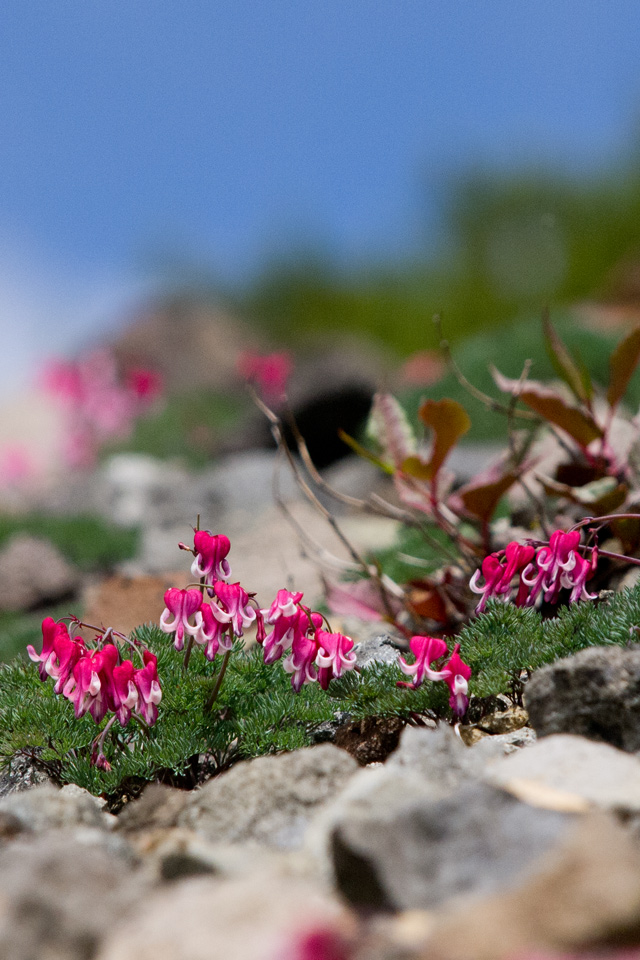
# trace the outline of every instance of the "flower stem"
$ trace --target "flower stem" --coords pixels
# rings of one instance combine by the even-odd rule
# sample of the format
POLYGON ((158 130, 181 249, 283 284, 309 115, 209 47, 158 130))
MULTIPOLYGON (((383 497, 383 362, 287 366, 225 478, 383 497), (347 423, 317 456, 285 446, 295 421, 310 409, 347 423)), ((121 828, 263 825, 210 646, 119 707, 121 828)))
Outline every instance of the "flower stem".
POLYGON ((221 667, 210 695, 205 704, 205 712, 211 711, 219 693, 225 675, 232 650, 230 649, 225 652, 221 667))

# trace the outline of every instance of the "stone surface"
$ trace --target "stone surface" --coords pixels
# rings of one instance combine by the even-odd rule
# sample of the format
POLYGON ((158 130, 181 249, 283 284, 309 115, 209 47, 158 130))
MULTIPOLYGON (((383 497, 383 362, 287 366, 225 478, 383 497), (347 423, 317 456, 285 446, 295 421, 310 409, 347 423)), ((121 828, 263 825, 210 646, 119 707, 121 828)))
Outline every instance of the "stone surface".
POLYGON ((437 920, 419 956, 427 960, 497 960, 516 957, 547 957, 577 951, 593 956, 592 949, 636 945, 636 951, 605 954, 609 957, 635 957, 640 940, 640 849, 630 841, 627 831, 613 819, 603 814, 593 814, 578 820, 561 843, 539 860, 530 876, 523 883, 517 880, 498 896, 457 905, 437 920))
POLYGON ((57 601, 74 592, 79 585, 80 575, 65 559, 59 551, 49 541, 26 534, 17 534, 10 539, 0 552, 0 610, 21 611, 29 610, 45 603, 57 601))
POLYGON ((28 757, 20 754, 13 757, 8 766, 0 776, 0 799, 14 793, 30 789, 39 784, 49 783, 49 777, 28 757))
POLYGON ((539 805, 554 807, 554 795, 561 809, 566 809, 570 797, 574 797, 576 810, 581 806, 640 813, 640 760, 607 744, 599 743, 575 735, 557 734, 539 740, 525 751, 494 761, 486 767, 485 780, 539 805))
POLYGON ((361 668, 366 667, 373 663, 393 664, 397 662, 400 655, 401 651, 395 640, 388 634, 382 634, 356 644, 354 648, 356 655, 356 663, 361 668))
POLYGON ((223 883, 213 878, 193 878, 153 894, 130 921, 115 927, 96 960, 299 960, 303 958, 346 959, 350 954, 356 931, 356 922, 332 896, 299 878, 289 878, 257 869, 253 877, 223 883), (324 951, 312 950, 314 942, 327 947, 324 951))
POLYGON ((397 770, 418 775, 433 795, 444 795, 457 789, 465 780, 482 776, 485 762, 475 751, 469 750, 454 733, 451 728, 443 724, 434 730, 428 728, 407 726, 404 730, 397 750, 392 754, 387 762, 386 767, 389 772, 397 770))
POLYGON ((634 752, 640 750, 640 645, 623 648, 616 645, 586 649, 571 657, 560 660, 537 671, 526 685, 525 700, 531 724, 540 738, 556 733, 571 733, 606 742, 627 751, 634 752))
POLYGON ((454 793, 442 798, 421 783, 418 775, 390 777, 387 770, 366 771, 344 793, 324 822, 337 887, 343 896, 357 907, 384 909, 433 909, 455 898, 506 890, 519 877, 527 873, 535 859, 563 837, 572 821, 570 815, 529 807, 504 792, 483 784, 471 783, 459 787, 454 793))
POLYGON ((118 830, 126 834, 133 833, 143 830, 167 829, 175 826, 179 816, 189 801, 191 796, 186 791, 160 784, 149 784, 138 799, 130 801, 123 809, 118 818, 118 830))
POLYGON ((519 729, 505 734, 488 736, 479 741, 475 746, 479 751, 481 755, 487 755, 488 758, 493 758, 497 748, 505 755, 509 755, 536 742, 536 735, 532 728, 528 727, 523 727, 519 729))
POLYGON ((101 829, 106 829, 109 821, 105 820, 98 801, 87 791, 77 787, 72 791, 62 790, 50 784, 42 784, 29 790, 13 793, 0 800, 0 813, 8 813, 17 818, 25 829, 40 833, 55 829, 74 828, 80 826, 101 829))
POLYGON ((0 957, 8 960, 90 960, 107 932, 117 928, 146 892, 139 878, 133 883, 131 872, 122 860, 103 848, 97 852, 94 846, 75 840, 66 834, 53 836, 39 835, 35 840, 19 840, 0 848, 0 957))
POLYGON ((192 794, 178 820, 178 824, 195 830, 209 841, 255 843, 283 849, 294 849, 301 846, 308 822, 318 806, 334 796, 358 769, 356 761, 344 751, 330 744, 321 745, 275 756, 262 757, 236 765, 192 794))

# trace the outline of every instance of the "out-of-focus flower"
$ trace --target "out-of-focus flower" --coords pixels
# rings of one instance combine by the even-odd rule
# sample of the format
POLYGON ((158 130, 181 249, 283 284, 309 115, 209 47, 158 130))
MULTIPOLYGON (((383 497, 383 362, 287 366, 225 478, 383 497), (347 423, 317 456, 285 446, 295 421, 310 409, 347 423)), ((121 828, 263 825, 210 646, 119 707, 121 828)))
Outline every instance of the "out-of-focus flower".
POLYGON ((262 355, 256 352, 248 350, 241 353, 238 359, 237 367, 239 375, 244 379, 254 384, 262 395, 268 401, 282 401, 293 366, 290 354, 285 351, 262 355))

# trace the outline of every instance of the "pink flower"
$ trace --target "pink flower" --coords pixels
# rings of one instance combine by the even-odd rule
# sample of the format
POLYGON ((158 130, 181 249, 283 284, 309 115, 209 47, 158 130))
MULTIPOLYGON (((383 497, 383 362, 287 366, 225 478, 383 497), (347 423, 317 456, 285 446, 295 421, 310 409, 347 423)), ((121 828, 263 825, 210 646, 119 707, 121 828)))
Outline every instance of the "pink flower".
MULTIPOLYGON (((291 653, 283 660, 283 667, 286 672, 292 674, 291 682, 295 692, 299 692, 304 684, 316 681, 319 676, 314 662, 317 655, 319 646, 315 636, 308 636, 299 631, 294 636, 291 653)), ((318 616, 321 625, 323 619, 317 615, 312 616, 318 616)))
POLYGON ((296 613, 298 608, 297 606, 302 599, 304 593, 300 592, 293 593, 285 589, 280 589, 277 594, 276 597, 268 610, 261 611, 265 615, 266 623, 273 624, 281 617, 293 617, 296 613))
POLYGON ((200 591, 196 589, 181 590, 176 588, 171 588, 164 594, 165 609, 161 615, 159 625, 161 630, 168 634, 175 633, 174 645, 177 651, 183 649, 185 632, 192 637, 196 634, 198 627, 189 623, 189 618, 199 610, 202 602, 202 597, 200 591))
POLYGON ((304 633, 308 617, 299 610, 293 617, 279 617, 270 633, 266 635, 263 642, 264 662, 270 664, 279 660, 292 645, 296 631, 304 633), (300 621, 303 616, 305 623, 305 627, 300 631, 300 621))
POLYGON ((420 686, 425 678, 434 681, 445 679, 450 675, 446 670, 438 671, 431 670, 431 663, 438 659, 447 653, 447 645, 442 639, 425 636, 413 636, 410 641, 410 649, 416 658, 414 664, 408 664, 403 657, 399 658, 399 667, 405 675, 414 677, 413 682, 398 682, 398 685, 415 689, 420 686))
POLYGON ((70 638, 66 624, 62 623, 57 623, 49 616, 42 621, 43 643, 43 650, 39 656, 31 644, 27 646, 27 653, 32 661, 39 663, 38 671, 43 682, 50 676, 56 680, 54 692, 60 694, 77 661, 88 653, 81 637, 70 638))
POLYGON ((213 536, 209 531, 199 530, 194 532, 194 546, 196 555, 191 567, 191 571, 194 577, 206 577, 209 583, 229 577, 231 570, 226 558, 230 550, 230 540, 222 534, 213 536))
POLYGON ((195 643, 205 647, 204 654, 208 660, 213 661, 220 647, 228 650, 232 645, 232 640, 228 636, 228 643, 224 642, 223 634, 228 629, 229 617, 215 605, 205 601, 201 605, 200 609, 195 616, 195 622, 197 630, 194 636, 195 643))
POLYGON ((146 649, 143 654, 144 667, 137 670, 134 675, 134 682, 137 688, 139 696, 137 704, 137 711, 148 724, 152 725, 156 722, 158 715, 158 706, 162 698, 162 691, 158 680, 157 667, 157 657, 146 649))
POLYGON ((158 399, 162 392, 162 378, 158 372, 147 368, 136 368, 129 369, 126 376, 126 386, 139 402, 149 404, 158 399))
POLYGON ((328 687, 329 683, 333 677, 337 678, 341 677, 343 672, 354 669, 356 662, 356 654, 351 652, 355 642, 350 638, 339 633, 330 633, 319 629, 316 633, 316 638, 319 646, 316 663, 319 668, 318 677, 320 685, 325 691, 328 687))
POLYGON ((119 665, 113 667, 113 709, 121 725, 126 726, 130 719, 132 711, 138 700, 138 691, 134 681, 135 668, 130 660, 125 660, 119 665))
POLYGON ((63 689, 63 695, 74 704, 75 716, 79 718, 89 711, 96 722, 100 723, 108 709, 112 708, 114 700, 113 691, 113 670, 118 661, 119 656, 117 648, 112 644, 106 644, 100 651, 96 651, 81 658, 75 665, 72 672, 63 689))
POLYGON ((227 615, 227 619, 231 624, 236 637, 243 637, 243 629, 248 628, 256 619, 256 611, 249 604, 249 596, 239 583, 229 584, 219 580, 213 584, 214 593, 224 606, 227 615))
POLYGON ((262 394, 268 399, 277 401, 283 398, 292 368, 291 356, 288 352, 276 352, 265 356, 252 351, 243 351, 238 360, 238 372, 247 381, 255 383, 262 394))
POLYGON ((465 715, 468 705, 468 682, 472 673, 472 669, 459 658, 460 643, 455 645, 451 656, 443 668, 443 673, 450 674, 444 678, 449 688, 451 695, 448 703, 455 715, 460 718, 465 715))
MULTIPOLYGON (((506 564, 502 564, 499 553, 490 554, 483 562, 481 570, 476 571, 469 584, 471 591, 483 595, 475 611, 477 613, 484 611, 488 598, 502 598, 506 599, 511 587, 511 582, 515 574, 523 571, 534 557, 535 551, 534 547, 530 545, 522 545, 512 540, 504 550, 506 564), (485 579, 484 587, 479 584, 481 576, 485 579)), ((522 597, 522 582, 518 596, 522 597)))
POLYGON ((593 599, 593 596, 587 593, 585 586, 586 579, 591 576, 597 563, 597 550, 593 550, 591 563, 583 559, 577 551, 580 539, 580 530, 566 532, 557 529, 552 535, 548 546, 542 547, 537 551, 535 562, 529 564, 522 574, 522 580, 529 592, 525 602, 525 606, 533 606, 542 592, 545 602, 555 603, 562 588, 572 589, 570 602, 581 599, 593 599))

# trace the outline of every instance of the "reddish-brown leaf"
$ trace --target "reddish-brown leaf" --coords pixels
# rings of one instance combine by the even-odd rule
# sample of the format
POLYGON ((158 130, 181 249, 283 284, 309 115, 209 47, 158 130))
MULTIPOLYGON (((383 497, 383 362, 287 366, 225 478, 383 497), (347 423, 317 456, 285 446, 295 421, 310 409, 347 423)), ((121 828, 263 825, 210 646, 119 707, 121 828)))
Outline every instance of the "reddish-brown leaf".
POLYGON ((351 616, 367 621, 378 621, 388 617, 390 607, 393 615, 397 615, 402 608, 399 599, 388 594, 384 603, 377 585, 371 580, 361 580, 351 583, 343 583, 325 582, 326 600, 331 613, 341 616, 351 616))
POLYGON ((466 510, 484 522, 490 519, 498 505, 501 498, 506 492, 517 480, 518 475, 515 471, 510 471, 490 481, 473 481, 458 490, 457 494, 462 501, 466 510))
POLYGON ((588 411, 569 406, 560 394, 536 381, 525 381, 524 385, 518 381, 506 377, 494 368, 491 368, 492 375, 499 389, 512 394, 517 393, 521 400, 544 419, 563 430, 581 446, 586 447, 594 440, 602 437, 603 431, 588 411))
POLYGON ((451 449, 464 434, 470 429, 471 421, 465 409, 457 401, 447 398, 438 401, 432 400, 424 400, 419 409, 419 416, 422 422, 434 432, 433 446, 428 467, 429 479, 433 480, 437 474, 451 449))
POLYGON ((440 623, 445 623, 448 619, 446 606, 442 597, 439 592, 435 587, 429 588, 422 588, 418 587, 410 590, 408 599, 410 607, 414 613, 421 617, 428 618, 440 623))
POLYGON ((611 407, 615 408, 624 395, 634 371, 640 359, 640 327, 636 327, 617 346, 610 358, 609 364, 610 370, 609 386, 607 393, 607 399, 611 407))

